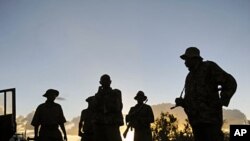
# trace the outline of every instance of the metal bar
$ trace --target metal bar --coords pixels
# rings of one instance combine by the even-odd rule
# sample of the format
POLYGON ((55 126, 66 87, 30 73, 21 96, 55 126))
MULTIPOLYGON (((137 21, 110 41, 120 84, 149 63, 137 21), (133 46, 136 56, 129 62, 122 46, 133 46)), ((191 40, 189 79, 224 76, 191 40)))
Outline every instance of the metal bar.
POLYGON ((8 89, 0 90, 0 94, 1 93, 8 91, 12 91, 16 89, 14 88, 10 88, 8 89))
POLYGON ((6 115, 7 107, 7 101, 6 103, 7 99, 6 96, 6 92, 4 92, 4 115, 6 115))
POLYGON ((14 127, 15 133, 17 129, 16 130, 17 126, 16 121, 16 91, 14 87, 12 90, 12 111, 13 117, 14 127))

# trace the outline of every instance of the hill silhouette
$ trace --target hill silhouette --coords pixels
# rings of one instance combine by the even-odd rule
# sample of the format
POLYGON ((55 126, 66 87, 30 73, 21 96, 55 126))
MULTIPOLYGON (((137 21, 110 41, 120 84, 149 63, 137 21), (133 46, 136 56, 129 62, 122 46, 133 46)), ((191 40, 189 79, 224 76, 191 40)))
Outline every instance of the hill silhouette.
MULTIPOLYGON (((172 114, 177 117, 180 129, 181 128, 182 128, 184 122, 187 117, 185 113, 184 112, 183 108, 179 107, 176 108, 172 110, 169 108, 175 105, 174 104, 168 103, 161 103, 163 104, 151 105, 155 118, 157 118, 159 117, 161 112, 168 112, 171 114, 172 114)), ((244 113, 237 109, 223 109, 224 123, 223 129, 226 131, 228 131, 230 123, 231 124, 249 124, 250 120, 247 120, 247 119, 244 113)), ((18 128, 18 132, 23 133, 25 132, 25 128, 26 130, 28 135, 30 133, 31 137, 33 134, 33 127, 30 125, 34 112, 33 110, 32 112, 25 116, 18 116, 17 119, 18 128)), ((68 135, 77 135, 78 133, 78 125, 80 118, 80 116, 77 116, 72 119, 73 120, 67 121, 67 123, 65 125, 67 132, 68 135)), ((125 126, 122 126, 121 128, 121 132, 123 132, 125 130, 125 126)))
MULTIPOLYGON (((223 116, 224 122, 223 129, 226 131, 228 131, 229 127, 229 125, 234 124, 249 124, 247 119, 244 113, 237 109, 223 109, 223 116)), ((183 108, 179 107, 176 108, 172 110, 170 108, 174 106, 174 104, 168 103, 161 103, 163 104, 152 105, 153 113, 154 111, 155 118, 159 117, 160 113, 163 112, 168 112, 172 114, 177 117, 178 121, 178 122, 180 126, 181 127, 185 121, 185 120, 187 117, 185 113, 184 112, 183 108)))

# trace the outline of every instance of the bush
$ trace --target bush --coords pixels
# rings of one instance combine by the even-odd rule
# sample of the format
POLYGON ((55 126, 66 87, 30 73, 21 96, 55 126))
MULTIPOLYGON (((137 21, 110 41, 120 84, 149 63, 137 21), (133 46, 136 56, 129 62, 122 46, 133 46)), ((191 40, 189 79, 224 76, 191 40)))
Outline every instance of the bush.
MULTIPOLYGON (((194 138, 192 133, 192 129, 190 125, 188 120, 186 119, 184 124, 184 128, 183 130, 179 130, 178 127, 178 121, 176 117, 172 114, 167 113, 169 112, 163 113, 163 111, 160 115, 160 118, 157 118, 151 127, 153 137, 153 141, 194 141, 194 138)), ((224 133, 224 141, 229 141, 229 133, 224 133)), ((225 121, 224 122, 225 124, 225 121)))
POLYGON ((179 129, 178 131, 178 123, 177 119, 173 114, 165 113, 162 112, 160 115, 160 118, 157 118, 152 126, 152 130, 153 138, 154 141, 193 141, 193 136, 191 128, 189 123, 187 119, 186 122, 184 125, 184 129, 180 131, 179 129))

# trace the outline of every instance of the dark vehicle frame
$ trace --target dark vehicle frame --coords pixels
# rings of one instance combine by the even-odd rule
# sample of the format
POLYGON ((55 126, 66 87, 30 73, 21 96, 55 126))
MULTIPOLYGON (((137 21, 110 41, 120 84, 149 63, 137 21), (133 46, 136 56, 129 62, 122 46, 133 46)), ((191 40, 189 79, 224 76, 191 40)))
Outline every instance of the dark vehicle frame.
POLYGON ((16 125, 16 90, 15 88, 12 88, 8 89, 0 90, 0 141, 9 141, 10 138, 14 135, 15 135, 17 126, 16 125))

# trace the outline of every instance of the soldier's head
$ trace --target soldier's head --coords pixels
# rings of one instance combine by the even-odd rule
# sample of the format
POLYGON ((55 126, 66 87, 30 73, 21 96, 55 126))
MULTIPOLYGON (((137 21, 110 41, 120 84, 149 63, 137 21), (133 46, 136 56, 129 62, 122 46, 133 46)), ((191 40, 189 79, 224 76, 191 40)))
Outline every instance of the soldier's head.
POLYGON ((189 70, 191 70, 197 66, 198 63, 199 65, 200 61, 201 63, 203 59, 200 55, 200 50, 198 48, 194 47, 191 47, 187 48, 184 54, 179 57, 185 61, 186 68, 187 66, 189 70))
POLYGON ((48 89, 44 95, 43 96, 47 98, 47 100, 51 102, 54 101, 59 94, 59 91, 54 89, 48 89))
POLYGON ((109 75, 105 74, 101 76, 100 81, 99 81, 102 86, 102 87, 106 88, 110 87, 111 83, 111 80, 109 75))
POLYGON ((87 103, 88 101, 88 107, 91 108, 93 107, 94 100, 94 96, 91 96, 87 98, 86 101, 87 103))
POLYGON ((137 95, 134 97, 135 101, 136 99, 138 103, 143 103, 147 98, 147 96, 145 96, 143 91, 138 91, 137 95))

